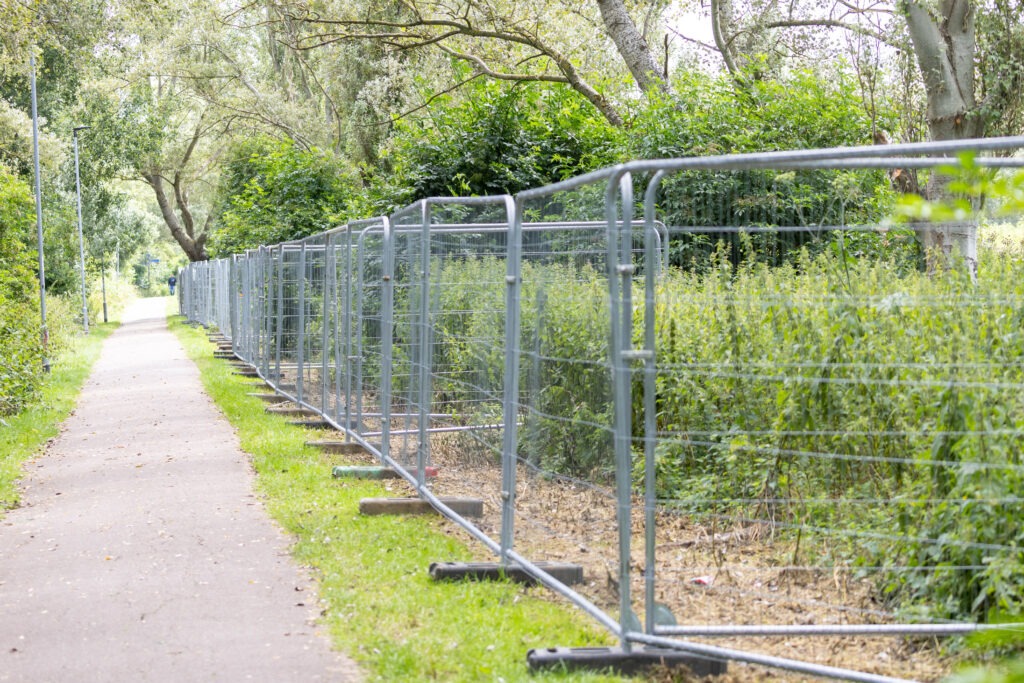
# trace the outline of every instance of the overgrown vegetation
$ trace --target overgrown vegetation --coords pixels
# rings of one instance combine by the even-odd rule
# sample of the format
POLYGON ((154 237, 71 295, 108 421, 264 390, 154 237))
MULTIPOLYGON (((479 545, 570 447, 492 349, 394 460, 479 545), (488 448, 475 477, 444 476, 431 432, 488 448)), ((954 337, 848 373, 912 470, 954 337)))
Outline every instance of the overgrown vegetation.
POLYGON ((531 85, 510 85, 487 81, 474 81, 459 98, 448 98, 422 118, 400 121, 386 151, 387 173, 376 176, 382 201, 376 213, 394 209, 424 197, 477 196, 513 193, 555 182, 616 162, 621 157, 625 134, 611 125, 568 88, 531 85))
POLYGON ((826 253, 778 269, 748 262, 735 269, 718 257, 719 269, 710 277, 677 274, 666 279, 659 314, 659 428, 668 435, 659 454, 660 484, 666 494, 691 511, 769 520, 786 528, 848 529, 860 545, 833 549, 838 557, 854 557, 867 566, 893 567, 880 589, 894 603, 922 605, 935 618, 983 618, 991 609, 1018 610, 1024 590, 1020 531, 1012 501, 1024 485, 1018 424, 1024 405, 1013 388, 1022 381, 1021 297, 1022 255, 1019 245, 1011 252, 986 249, 975 286, 964 268, 926 276, 886 258, 857 260, 826 253), (980 567, 986 569, 913 571, 914 567, 980 567))
MULTIPOLYGON (((99 351, 101 341, 112 331, 114 324, 97 326, 88 338, 81 338, 80 304, 67 296, 51 295, 47 297, 48 344, 43 345, 38 284, 35 268, 35 254, 26 248, 20 238, 29 232, 35 220, 34 202, 28 183, 11 173, 0 161, 0 427, 0 511, 17 503, 15 483, 25 460, 38 452, 46 440, 57 433, 57 426, 69 413, 79 389, 99 351), (52 367, 49 374, 43 372, 44 355, 52 367)), ((109 312, 116 315, 131 289, 118 280, 109 283, 109 312)), ((90 304, 97 315, 101 308, 98 291, 90 304)))
MULTIPOLYGON (((1016 389, 1024 380, 1024 312, 1024 245, 992 231, 985 236, 976 283, 963 267, 927 274, 908 266, 896 244, 914 241, 908 230, 873 235, 894 245, 889 254, 873 250, 859 258, 841 248, 843 241, 829 237, 828 248, 803 249, 788 263, 773 267, 759 260, 751 239, 746 240, 747 257, 734 266, 726 243, 707 255, 706 269, 668 272, 658 283, 656 320, 658 357, 657 418, 661 438, 657 456, 659 497, 681 510, 701 516, 768 522, 779 528, 825 529, 822 561, 878 567, 879 594, 895 605, 927 611, 930 617, 983 619, 992 611, 1020 610, 1024 588, 1024 540, 1012 503, 1024 486, 1019 426, 1024 400, 1016 389), (855 542, 836 542, 833 530, 844 530, 855 542)), ((606 362, 608 329, 607 286, 602 276, 588 267, 525 264, 523 271, 521 384, 529 409, 521 433, 521 455, 550 472, 604 479, 611 470, 611 404, 610 372, 606 362)), ((450 259, 441 266, 440 310, 457 312, 436 317, 436 361, 452 380, 434 388, 446 401, 469 404, 484 387, 497 392, 502 369, 504 263, 494 259, 450 259)), ((637 304, 634 338, 641 339, 643 313, 637 304)), ((643 393, 638 372, 634 394, 639 412, 643 393)), ((636 418, 634 430, 641 437, 642 419, 636 418)))
POLYGON ((219 219, 221 228, 213 233, 210 246, 211 253, 215 256, 242 252, 249 249, 299 238, 325 231, 339 224, 355 194, 354 180, 350 171, 330 153, 315 149, 303 150, 291 142, 281 142, 266 138, 258 138, 240 145, 227 162, 221 180, 221 194, 224 207, 219 219))
MULTIPOLYGON (((674 81, 674 93, 637 103, 628 131, 611 125, 570 88, 547 84, 505 84, 481 80, 466 85, 459 96, 441 97, 425 116, 399 119, 377 165, 364 167, 359 180, 328 152, 264 139, 240 144, 229 159, 219 192, 222 209, 215 220, 211 242, 218 255, 305 236, 333 227, 336 221, 388 214, 416 200, 428 197, 492 195, 521 192, 627 160, 867 144, 875 127, 892 121, 868 118, 857 98, 855 84, 845 77, 828 80, 808 71, 798 71, 783 79, 757 81, 742 89, 728 76, 683 71, 674 81)), ((745 224, 813 227, 880 216, 892 201, 884 172, 835 173, 753 172, 744 174, 695 172, 675 175, 665 183, 660 204, 667 223, 697 227, 745 224)), ((763 238, 778 243, 774 252, 783 252, 805 241, 799 234, 790 239, 777 236, 763 238)), ((673 258, 682 265, 692 249, 687 241, 678 241, 673 258)))
POLYGON ((38 294, 31 255, 19 239, 35 217, 33 202, 28 185, 12 174, 0 162, 0 417, 16 413, 37 395, 41 374, 43 351, 38 312, 38 294))

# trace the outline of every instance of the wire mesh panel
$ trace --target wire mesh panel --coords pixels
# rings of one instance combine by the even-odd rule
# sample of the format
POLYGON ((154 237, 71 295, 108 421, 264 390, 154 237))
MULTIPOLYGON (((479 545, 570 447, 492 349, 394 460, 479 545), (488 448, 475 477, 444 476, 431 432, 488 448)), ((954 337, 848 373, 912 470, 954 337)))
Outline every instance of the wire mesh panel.
POLYGON ((222 334, 230 339, 234 332, 232 306, 232 300, 235 290, 231 264, 232 258, 219 259, 214 262, 215 284, 216 289, 213 302, 215 323, 222 334))
POLYGON ((629 527, 616 483, 623 465, 616 455, 616 383, 613 349, 623 332, 622 304, 630 293, 618 291, 619 227, 626 233, 625 266, 633 266, 633 224, 624 216, 615 177, 608 173, 522 193, 516 199, 519 220, 516 319, 518 330, 512 341, 516 366, 515 385, 506 399, 517 426, 514 448, 506 451, 510 493, 514 493, 514 509, 503 537, 503 546, 514 549, 511 558, 532 563, 569 563, 582 565, 587 583, 573 589, 541 571, 539 576, 617 633, 634 619, 628 598, 628 583, 622 593, 621 577, 627 572, 619 530, 622 523, 629 527))
POLYGON ((379 403, 383 385, 380 377, 381 329, 383 238, 386 219, 378 218, 351 223, 328 234, 327 251, 325 342, 322 370, 328 382, 324 389, 326 402, 323 411, 345 435, 346 440, 362 439, 362 433, 379 430, 380 416, 379 403), (364 367, 369 363, 371 369, 364 383, 364 367), (370 416, 363 414, 368 404, 370 416))
MULTIPOLYGON (((268 304, 266 309, 265 332, 267 343, 267 366, 264 376, 276 389, 285 390, 286 380, 282 375, 281 362, 284 309, 284 245, 275 245, 268 248, 268 254, 264 270, 268 304)), ((287 386, 290 391, 295 386, 287 386)))
POLYGON ((299 371, 304 331, 303 311, 305 290, 304 283, 305 266, 302 245, 298 243, 287 243, 278 248, 274 286, 276 287, 274 336, 275 350, 273 377, 277 387, 299 400, 302 376, 299 371))
POLYGON ((324 371, 327 326, 326 321, 325 291, 327 284, 327 239, 323 234, 303 239, 299 246, 298 280, 296 284, 298 291, 297 301, 298 311, 296 362, 298 366, 297 377, 296 397, 300 403, 320 412, 324 412, 327 392, 330 383, 324 371))
POLYGON ((478 198, 451 200, 426 200, 393 216, 394 263, 393 332, 390 345, 392 362, 390 420, 388 426, 390 455, 413 471, 424 484, 424 467, 437 464, 461 473, 470 464, 490 471, 493 476, 487 482, 495 512, 500 509, 500 459, 503 436, 502 398, 504 375, 504 336, 507 240, 511 203, 507 198, 478 198))
POLYGON ((204 270, 197 264, 191 264, 181 270, 178 276, 179 285, 179 311, 188 321, 201 322, 199 306, 199 300, 206 288, 202 280, 205 274, 204 270))
POLYGON ((248 362, 258 369, 265 371, 267 359, 264 321, 267 302, 266 287, 263 272, 265 249, 250 250, 243 256, 236 260, 236 267, 240 273, 242 287, 237 304, 241 311, 239 316, 241 332, 241 339, 236 345, 236 355, 248 362))
POLYGON ((349 298, 352 273, 351 262, 352 250, 349 232, 345 227, 331 231, 325 235, 325 246, 323 316, 323 347, 320 370, 322 380, 321 391, 322 395, 321 408, 323 414, 329 416, 337 423, 347 407, 347 385, 343 378, 347 374, 348 344, 344 322, 350 307, 349 298))
POLYGON ((246 255, 235 255, 232 260, 233 276, 236 292, 233 304, 233 346, 236 354, 246 357, 252 357, 252 340, 250 334, 250 303, 252 299, 252 290, 249 276, 250 272, 250 263, 246 255))
MULTIPOLYGON (((698 162, 655 181, 648 209, 669 226, 671 267, 650 285, 651 303, 633 332, 657 357, 633 384, 645 401, 646 430, 634 428, 633 451, 645 460, 650 529, 646 559, 647 632, 674 637, 725 637, 716 644, 771 654, 780 650, 768 636, 787 637, 786 657, 889 676, 936 678, 947 666, 937 648, 910 648, 891 638, 863 638, 867 635, 962 633, 1001 610, 1020 610, 1022 560, 1017 520, 1022 516, 1021 412, 1024 233, 1016 233, 1018 216, 996 228, 975 211, 942 225, 895 222, 890 180, 896 172, 920 174, 921 183, 949 183, 935 161, 878 159, 858 164, 837 159, 773 168, 718 168, 698 162), (922 249, 936 229, 944 233, 945 249, 922 249), (955 236, 971 232, 975 245, 955 236)), ((968 192, 957 201, 981 206, 968 192)))
POLYGON ((385 310, 393 304, 391 295, 392 277, 387 267, 391 255, 390 224, 389 219, 379 218, 354 224, 349 234, 348 267, 352 274, 347 282, 344 296, 348 302, 341 320, 349 361, 344 392, 349 397, 346 416, 352 429, 373 436, 372 441, 379 454, 381 446, 382 415, 387 407, 385 402, 390 394, 390 381, 384 370, 391 371, 390 362, 385 359, 384 346, 385 328, 391 325, 385 310))

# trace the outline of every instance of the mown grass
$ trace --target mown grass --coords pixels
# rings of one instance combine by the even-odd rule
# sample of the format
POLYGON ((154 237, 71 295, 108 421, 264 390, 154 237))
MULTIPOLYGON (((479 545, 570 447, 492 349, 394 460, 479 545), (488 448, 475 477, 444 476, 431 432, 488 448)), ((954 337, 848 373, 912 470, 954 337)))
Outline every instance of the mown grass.
POLYGON ((568 681, 620 681, 620 677, 586 673, 551 673, 530 675, 525 662, 528 648, 609 644, 612 640, 581 614, 532 590, 510 583, 433 583, 426 572, 432 561, 466 560, 480 554, 446 531, 441 521, 424 518, 360 516, 357 505, 362 497, 386 495, 383 485, 373 482, 342 482, 331 479, 327 460, 316 450, 303 445, 309 434, 264 411, 264 403, 245 394, 261 387, 232 373, 229 364, 214 359, 204 330, 190 327, 173 315, 169 324, 201 371, 204 387, 237 430, 242 448, 252 456, 260 492, 265 495, 269 512, 296 538, 293 552, 298 561, 315 569, 325 618, 336 647, 354 657, 374 680, 512 681, 530 679, 568 681))
POLYGON ((89 336, 72 337, 59 355, 51 361, 51 371, 42 384, 39 398, 18 415, 2 418, 3 427, 0 431, 0 516, 6 510, 17 506, 19 499, 17 483, 23 472, 23 464, 41 451, 47 441, 58 434, 60 424, 75 406, 79 392, 100 352, 104 340, 119 326, 118 322, 91 325, 89 336))

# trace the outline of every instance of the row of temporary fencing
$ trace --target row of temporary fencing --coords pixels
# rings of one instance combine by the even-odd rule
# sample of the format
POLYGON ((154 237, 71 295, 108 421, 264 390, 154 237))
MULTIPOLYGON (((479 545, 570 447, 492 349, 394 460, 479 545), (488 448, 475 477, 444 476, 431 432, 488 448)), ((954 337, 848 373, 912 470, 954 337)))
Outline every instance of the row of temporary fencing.
MULTIPOLYGON (((966 256, 965 269, 931 260, 922 274, 912 229, 878 223, 878 179, 896 173, 934 172, 950 162, 941 155, 970 150, 1016 151, 1024 139, 996 140, 633 162, 512 196, 426 199, 385 217, 350 223, 327 233, 188 267, 180 274, 182 314, 225 333, 238 355, 278 392, 323 416, 330 424, 409 480, 417 492, 493 552, 575 603, 619 638, 626 653, 642 645, 850 680, 877 681, 935 673, 857 641, 857 666, 827 666, 805 636, 832 637, 831 651, 863 635, 938 635, 975 631, 985 608, 1014 607, 1012 568, 1024 562, 1013 535, 958 529, 957 518, 1000 529, 1023 510, 1013 482, 1021 482, 1022 291, 1004 280, 1020 272, 1021 246, 966 256), (488 510, 480 520, 466 519, 444 504, 446 494, 482 494, 488 510), (546 569, 548 561, 577 561, 588 569, 584 586, 569 586, 546 569), (741 639, 786 635, 790 656, 765 653, 741 639), (728 648, 696 639, 729 637, 728 648), (427 480, 430 466, 441 466, 442 477, 427 480)), ((974 223, 961 216, 941 228, 916 227, 925 242, 974 250, 974 223)), ((978 159, 982 168, 1019 165, 1005 157, 978 159)))

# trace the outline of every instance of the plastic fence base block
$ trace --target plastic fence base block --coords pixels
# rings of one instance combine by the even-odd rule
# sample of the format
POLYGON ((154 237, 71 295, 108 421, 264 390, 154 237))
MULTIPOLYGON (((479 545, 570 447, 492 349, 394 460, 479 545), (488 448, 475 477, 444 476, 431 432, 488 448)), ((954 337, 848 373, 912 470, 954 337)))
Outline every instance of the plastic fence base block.
POLYGON ((314 417, 317 413, 311 409, 294 406, 283 407, 277 406, 269 406, 265 408, 265 413, 291 417, 314 417))
POLYGON ((663 666, 668 668, 685 667, 698 677, 724 674, 727 670, 727 662, 708 658, 676 650, 647 647, 635 644, 630 652, 624 652, 621 647, 565 648, 533 649, 527 653, 528 668, 532 671, 555 669, 570 670, 613 671, 626 675, 637 674, 656 666, 663 666))
POLYGON ((314 447, 318 448, 326 453, 345 454, 359 454, 366 453, 366 449, 361 444, 354 442, 335 441, 323 440, 305 441, 306 446, 314 447))
POLYGON ((293 420, 289 421, 289 424, 306 428, 311 429, 330 430, 335 428, 330 424, 323 420, 310 419, 308 420, 293 420))
MULTIPOLYGON (((336 466, 332 468, 332 477, 337 478, 376 479, 396 479, 401 478, 401 474, 397 471, 387 467, 375 466, 336 466)), ((437 476, 437 469, 429 466, 425 469, 425 477, 432 478, 437 476)))
POLYGON ((342 479, 370 479, 377 480, 401 478, 401 475, 395 470, 386 467, 370 466, 336 466, 332 468, 332 477, 342 479))
POLYGON ((258 372, 254 369, 243 369, 239 368, 239 369, 234 370, 232 374, 240 376, 249 377, 258 377, 258 372))
MULTIPOLYGON (((537 583, 536 579, 525 571, 520 564, 512 563, 503 567, 500 563, 482 562, 473 563, 453 562, 432 563, 429 568, 430 577, 435 580, 499 580, 503 578, 532 586, 537 583)), ((583 583, 583 569, 581 565, 570 563, 546 562, 537 562, 537 566, 565 585, 574 585, 583 583)))
POLYGON ((262 400, 269 403, 278 403, 286 401, 285 397, 278 394, 265 393, 261 392, 249 392, 245 395, 262 400))
MULTIPOLYGON (((360 501, 359 508, 360 513, 366 515, 434 514, 438 512, 428 501, 418 498, 365 498, 360 501)), ((464 517, 479 517, 483 515, 483 499, 461 498, 442 498, 441 501, 455 513, 464 517)))

